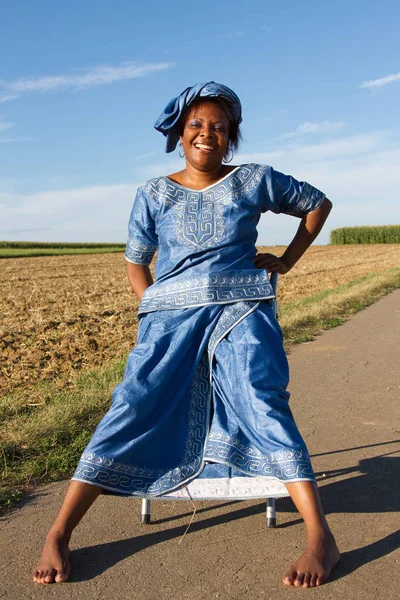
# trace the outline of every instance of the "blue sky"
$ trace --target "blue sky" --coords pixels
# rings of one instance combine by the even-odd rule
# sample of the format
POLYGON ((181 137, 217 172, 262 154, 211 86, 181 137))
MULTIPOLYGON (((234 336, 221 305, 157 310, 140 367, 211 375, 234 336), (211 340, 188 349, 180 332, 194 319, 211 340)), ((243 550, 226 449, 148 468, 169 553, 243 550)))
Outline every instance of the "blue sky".
MULTIPOLYGON (((232 87, 242 99, 244 141, 233 163, 256 162, 270 165, 322 189, 334 203, 334 210, 317 243, 328 243, 329 229, 347 225, 400 223, 399 193, 400 183, 400 49, 398 27, 400 12, 399 0, 337 0, 333 3, 318 1, 223 0, 194 2, 73 0, 66 2, 16 0, 0 4, 0 239, 56 241, 125 241, 128 217, 137 186, 152 176, 165 175, 182 167, 178 154, 165 155, 163 136, 152 127, 167 102, 191 84, 212 79, 232 87)), ((299 222, 294 218, 267 214, 260 219, 258 244, 288 244, 299 222)))

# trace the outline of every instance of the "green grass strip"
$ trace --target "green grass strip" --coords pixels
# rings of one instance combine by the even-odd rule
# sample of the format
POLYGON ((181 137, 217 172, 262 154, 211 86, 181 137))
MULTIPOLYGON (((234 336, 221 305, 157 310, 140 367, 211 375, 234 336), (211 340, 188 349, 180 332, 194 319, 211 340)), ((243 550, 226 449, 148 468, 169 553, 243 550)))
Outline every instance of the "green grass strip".
MULTIPOLYGON (((0 457, 3 464, 0 486, 0 507, 10 508, 20 499, 29 487, 70 476, 74 469, 84 448, 90 439, 96 426, 110 405, 111 390, 123 379, 126 356, 106 363, 103 367, 82 373, 74 384, 64 389, 52 382, 43 382, 23 391, 24 397, 18 390, 3 399, 0 406, 0 414, 3 420, 4 439, 0 447, 0 457)), ((381 273, 374 273, 333 289, 326 290, 310 297, 305 297, 280 307, 280 322, 287 346, 312 339, 325 329, 337 326, 354 313, 373 303, 377 299, 400 286, 400 269, 390 269, 381 273)))
POLYGON ((330 289, 322 291, 310 297, 304 297, 286 304, 280 308, 280 324, 284 334, 286 346, 311 340, 322 331, 340 325, 353 314, 372 304, 380 297, 395 289, 400 287, 400 269, 393 268, 379 273, 374 273, 356 279, 343 285, 330 289))
POLYGON ((12 241, 0 240, 0 248, 21 248, 25 249, 40 248, 88 248, 111 247, 124 247, 126 243, 120 242, 53 242, 21 241, 12 241))
POLYGON ((96 254, 124 252, 125 248, 125 244, 124 246, 115 246, 91 247, 87 248, 83 247, 75 248, 62 247, 58 248, 0 248, 0 259, 28 257, 35 257, 57 255, 73 255, 96 254))

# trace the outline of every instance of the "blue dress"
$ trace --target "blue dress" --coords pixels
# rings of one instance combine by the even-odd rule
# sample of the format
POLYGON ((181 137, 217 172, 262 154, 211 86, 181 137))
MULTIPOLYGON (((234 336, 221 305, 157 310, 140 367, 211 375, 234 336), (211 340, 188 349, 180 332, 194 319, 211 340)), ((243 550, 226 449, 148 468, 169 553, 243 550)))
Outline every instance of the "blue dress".
POLYGON ((216 183, 202 190, 194 190, 180 185, 165 177, 154 178, 138 189, 129 221, 129 234, 125 256, 131 263, 148 265, 158 249, 155 283, 145 290, 138 310, 139 324, 136 344, 128 358, 124 379, 114 390, 111 407, 102 420, 82 456, 72 479, 99 486, 113 493, 145 497, 214 498, 276 497, 288 495, 284 483, 315 480, 307 449, 294 421, 288 402, 288 364, 283 348, 281 331, 269 303, 274 296, 266 270, 255 268, 252 258, 256 256, 257 225, 261 214, 268 211, 302 217, 320 206, 325 196, 317 189, 264 165, 246 164, 237 167, 216 183))

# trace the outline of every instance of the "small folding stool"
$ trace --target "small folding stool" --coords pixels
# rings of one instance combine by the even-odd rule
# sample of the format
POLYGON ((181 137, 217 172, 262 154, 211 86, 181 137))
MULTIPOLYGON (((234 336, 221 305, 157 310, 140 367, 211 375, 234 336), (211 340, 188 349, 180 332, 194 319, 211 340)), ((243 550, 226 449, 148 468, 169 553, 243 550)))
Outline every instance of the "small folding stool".
MULTIPOLYGON (((275 498, 270 497, 266 499, 266 527, 276 527, 276 513, 275 498)), ((151 500, 143 497, 141 507, 141 524, 149 524, 151 520, 151 500)), ((276 318, 278 318, 278 302, 276 296, 277 292, 278 274, 277 272, 273 272, 270 277, 270 281, 276 298, 272 301, 272 305, 276 318)), ((163 495, 158 497, 154 497, 155 500, 159 499, 163 499, 163 495)))

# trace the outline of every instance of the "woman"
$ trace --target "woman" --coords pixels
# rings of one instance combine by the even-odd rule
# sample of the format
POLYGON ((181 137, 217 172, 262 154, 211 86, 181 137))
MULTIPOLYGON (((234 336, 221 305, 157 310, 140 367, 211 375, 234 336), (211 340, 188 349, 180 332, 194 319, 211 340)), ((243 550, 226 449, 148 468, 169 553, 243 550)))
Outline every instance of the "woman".
POLYGON ((211 82, 188 88, 168 105, 154 126, 167 137, 167 152, 173 151, 178 141, 187 163, 183 171, 150 180, 138 190, 129 222, 129 237, 125 256, 129 281, 140 301, 137 343, 128 359, 124 380, 114 391, 112 407, 104 417, 81 458, 59 514, 48 535, 40 563, 34 573, 35 583, 64 582, 69 575, 68 542, 74 528, 101 491, 145 497, 247 497, 263 497, 290 494, 307 527, 306 552, 284 573, 283 584, 310 588, 325 582, 340 555, 323 513, 308 453, 290 412, 287 393, 288 371, 280 330, 269 304, 273 294, 266 271, 288 272, 317 236, 332 207, 321 191, 262 165, 249 164, 233 167, 222 162, 237 149, 240 138, 241 104, 235 93, 225 86, 211 82), (287 213, 302 218, 297 233, 282 256, 257 253, 255 245, 260 214, 268 210, 287 213), (148 266, 158 248, 155 284, 148 266))

